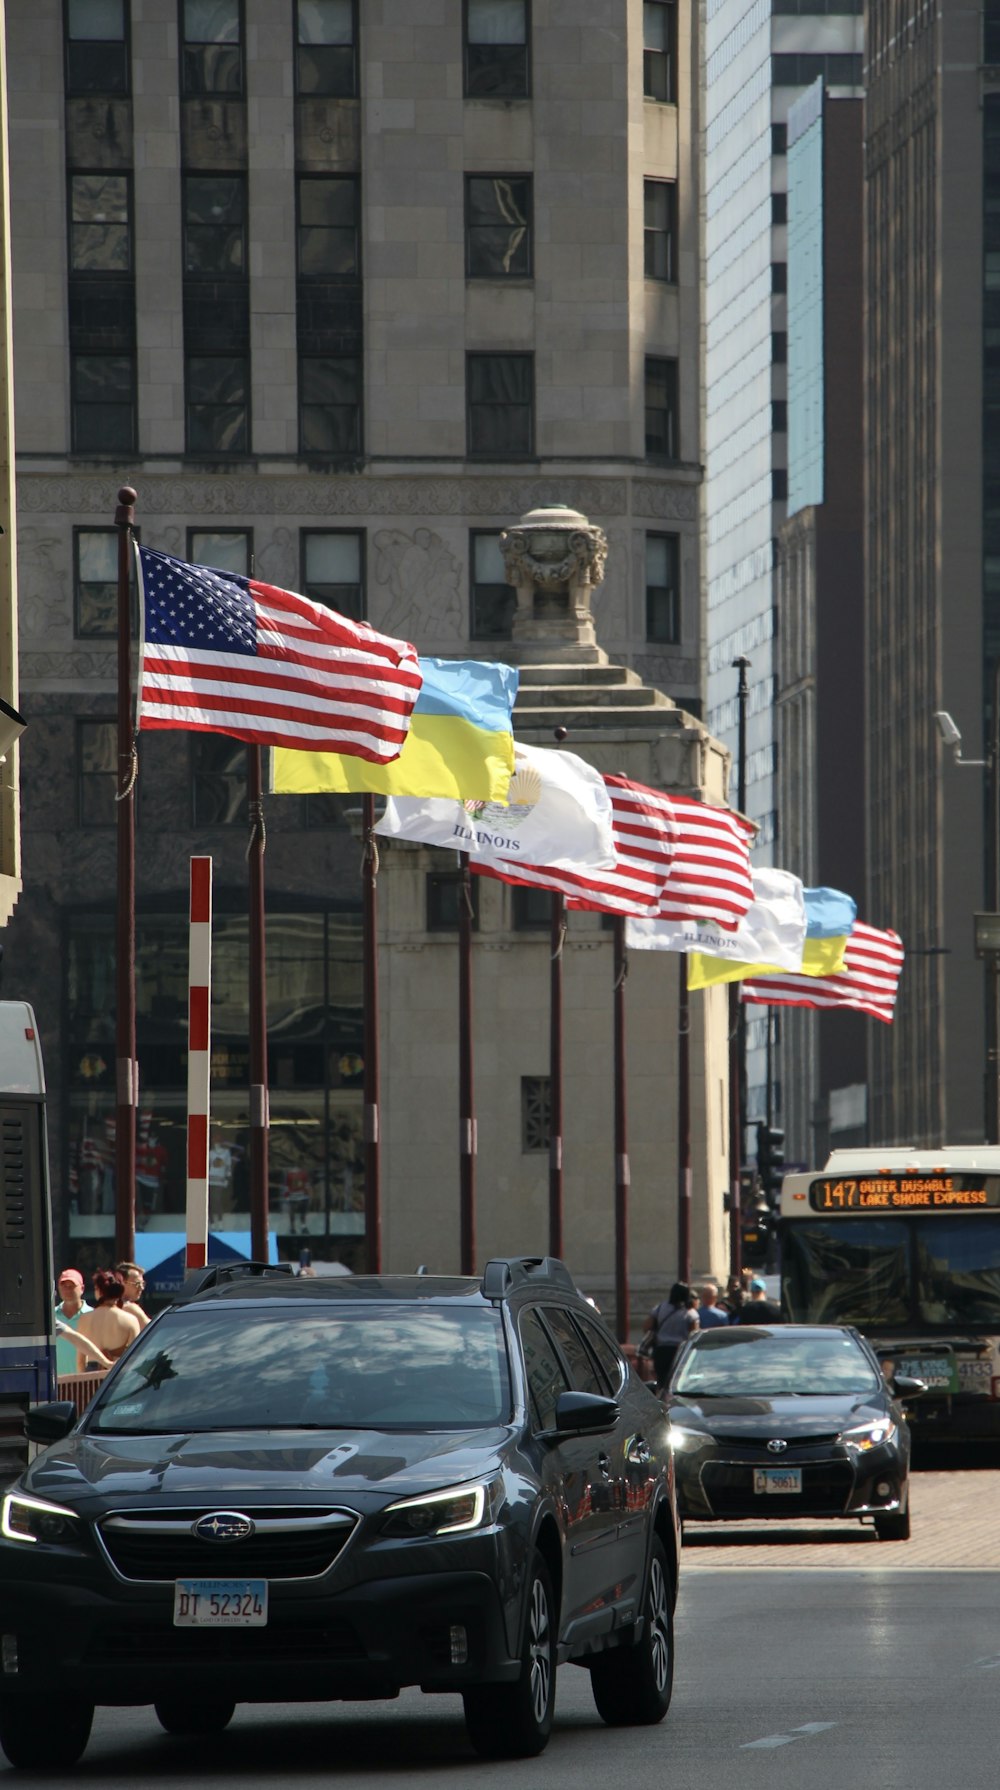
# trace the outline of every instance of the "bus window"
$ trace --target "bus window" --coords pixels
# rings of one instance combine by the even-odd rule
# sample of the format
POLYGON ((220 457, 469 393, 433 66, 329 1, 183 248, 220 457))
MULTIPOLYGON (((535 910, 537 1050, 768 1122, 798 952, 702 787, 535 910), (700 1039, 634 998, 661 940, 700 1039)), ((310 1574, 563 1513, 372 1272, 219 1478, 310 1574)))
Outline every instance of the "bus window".
POLYGON ((806 1220, 785 1226, 782 1247, 782 1294, 789 1321, 866 1326, 906 1323, 909 1318, 907 1225, 898 1219, 840 1218, 830 1221, 806 1220))
POLYGON ((914 1225, 917 1241, 917 1288, 920 1320, 929 1324, 980 1324, 1000 1328, 1000 1218, 977 1217, 972 1221, 955 1217, 918 1221, 914 1225))

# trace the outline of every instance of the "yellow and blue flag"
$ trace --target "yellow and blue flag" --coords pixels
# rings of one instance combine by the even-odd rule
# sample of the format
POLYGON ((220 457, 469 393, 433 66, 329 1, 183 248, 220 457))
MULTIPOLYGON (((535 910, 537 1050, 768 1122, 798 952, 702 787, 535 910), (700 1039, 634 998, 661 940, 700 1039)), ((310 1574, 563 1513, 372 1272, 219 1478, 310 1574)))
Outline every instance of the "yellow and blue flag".
POLYGON ((352 756, 279 748, 272 753, 271 789, 278 794, 362 792, 398 796, 437 797, 505 803, 514 764, 512 713, 518 686, 518 671, 507 664, 422 657, 418 660, 423 682, 410 719, 410 727, 398 758, 380 766, 352 756))
MULTIPOLYGON (((825 888, 803 889, 806 919, 806 932, 802 947, 802 960, 795 973, 809 977, 832 977, 844 971, 848 940, 856 919, 857 907, 854 899, 840 891, 825 888)), ((754 978, 787 975, 788 969, 779 965, 759 965, 691 952, 688 958, 688 986, 690 990, 754 978)))

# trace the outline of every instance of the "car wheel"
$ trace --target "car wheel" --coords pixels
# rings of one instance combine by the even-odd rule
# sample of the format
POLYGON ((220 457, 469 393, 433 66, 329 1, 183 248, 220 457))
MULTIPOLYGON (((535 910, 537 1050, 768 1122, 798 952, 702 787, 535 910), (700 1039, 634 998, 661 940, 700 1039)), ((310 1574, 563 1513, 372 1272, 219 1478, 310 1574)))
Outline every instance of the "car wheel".
POLYGON ((95 1706, 71 1698, 58 1697, 57 1713, 51 1697, 29 1697, 0 1701, 0 1747, 12 1766, 26 1770, 65 1770, 76 1764, 84 1752, 90 1735, 95 1706))
POLYGON ((544 1562, 536 1553, 529 1578, 526 1621, 520 1675, 515 1683, 477 1686, 464 1692, 465 1719, 472 1744, 481 1757, 534 1757, 545 1749, 552 1729, 555 1697, 556 1633, 554 1601, 550 1577, 544 1562))
POLYGON ((908 1504, 903 1511, 874 1516, 874 1527, 879 1541, 905 1541, 911 1538, 911 1524, 908 1504))
POLYGON ((600 1716, 608 1725, 619 1726, 658 1724, 666 1714, 671 1700, 674 1664, 672 1584, 666 1554, 659 1537, 653 1539, 646 1594, 645 1617, 641 1638, 631 1645, 617 1647, 599 1656, 591 1667, 593 1695, 600 1716))
POLYGON ((205 1702, 197 1702, 165 1699, 155 1702, 154 1709, 159 1723, 166 1732, 175 1735, 209 1735, 222 1732, 230 1722, 235 1711, 235 1702, 223 1699, 205 1702))

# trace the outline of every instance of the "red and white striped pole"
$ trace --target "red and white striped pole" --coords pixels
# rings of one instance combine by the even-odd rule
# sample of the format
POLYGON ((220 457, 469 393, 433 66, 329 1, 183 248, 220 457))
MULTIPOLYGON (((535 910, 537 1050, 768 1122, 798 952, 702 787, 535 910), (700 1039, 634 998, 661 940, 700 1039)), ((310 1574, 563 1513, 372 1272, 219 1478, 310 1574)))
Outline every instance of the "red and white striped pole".
POLYGON ((212 896, 212 857, 191 857, 190 862, 188 1048, 188 1108, 186 1210, 186 1268, 190 1270, 207 1265, 209 1204, 208 1189, 208 1161, 211 1045, 210 1032, 212 896))

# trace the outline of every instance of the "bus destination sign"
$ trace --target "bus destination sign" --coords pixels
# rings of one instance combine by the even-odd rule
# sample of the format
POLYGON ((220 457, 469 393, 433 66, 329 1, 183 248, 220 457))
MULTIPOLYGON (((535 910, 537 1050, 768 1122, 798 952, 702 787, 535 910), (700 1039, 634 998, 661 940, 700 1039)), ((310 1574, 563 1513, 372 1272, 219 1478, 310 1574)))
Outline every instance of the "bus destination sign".
POLYGON ((889 1211, 947 1211, 1000 1208, 1000 1177, 991 1175, 904 1172, 854 1177, 822 1177, 812 1180, 809 1189, 809 1201, 813 1210, 825 1213, 854 1212, 877 1214, 889 1211))

